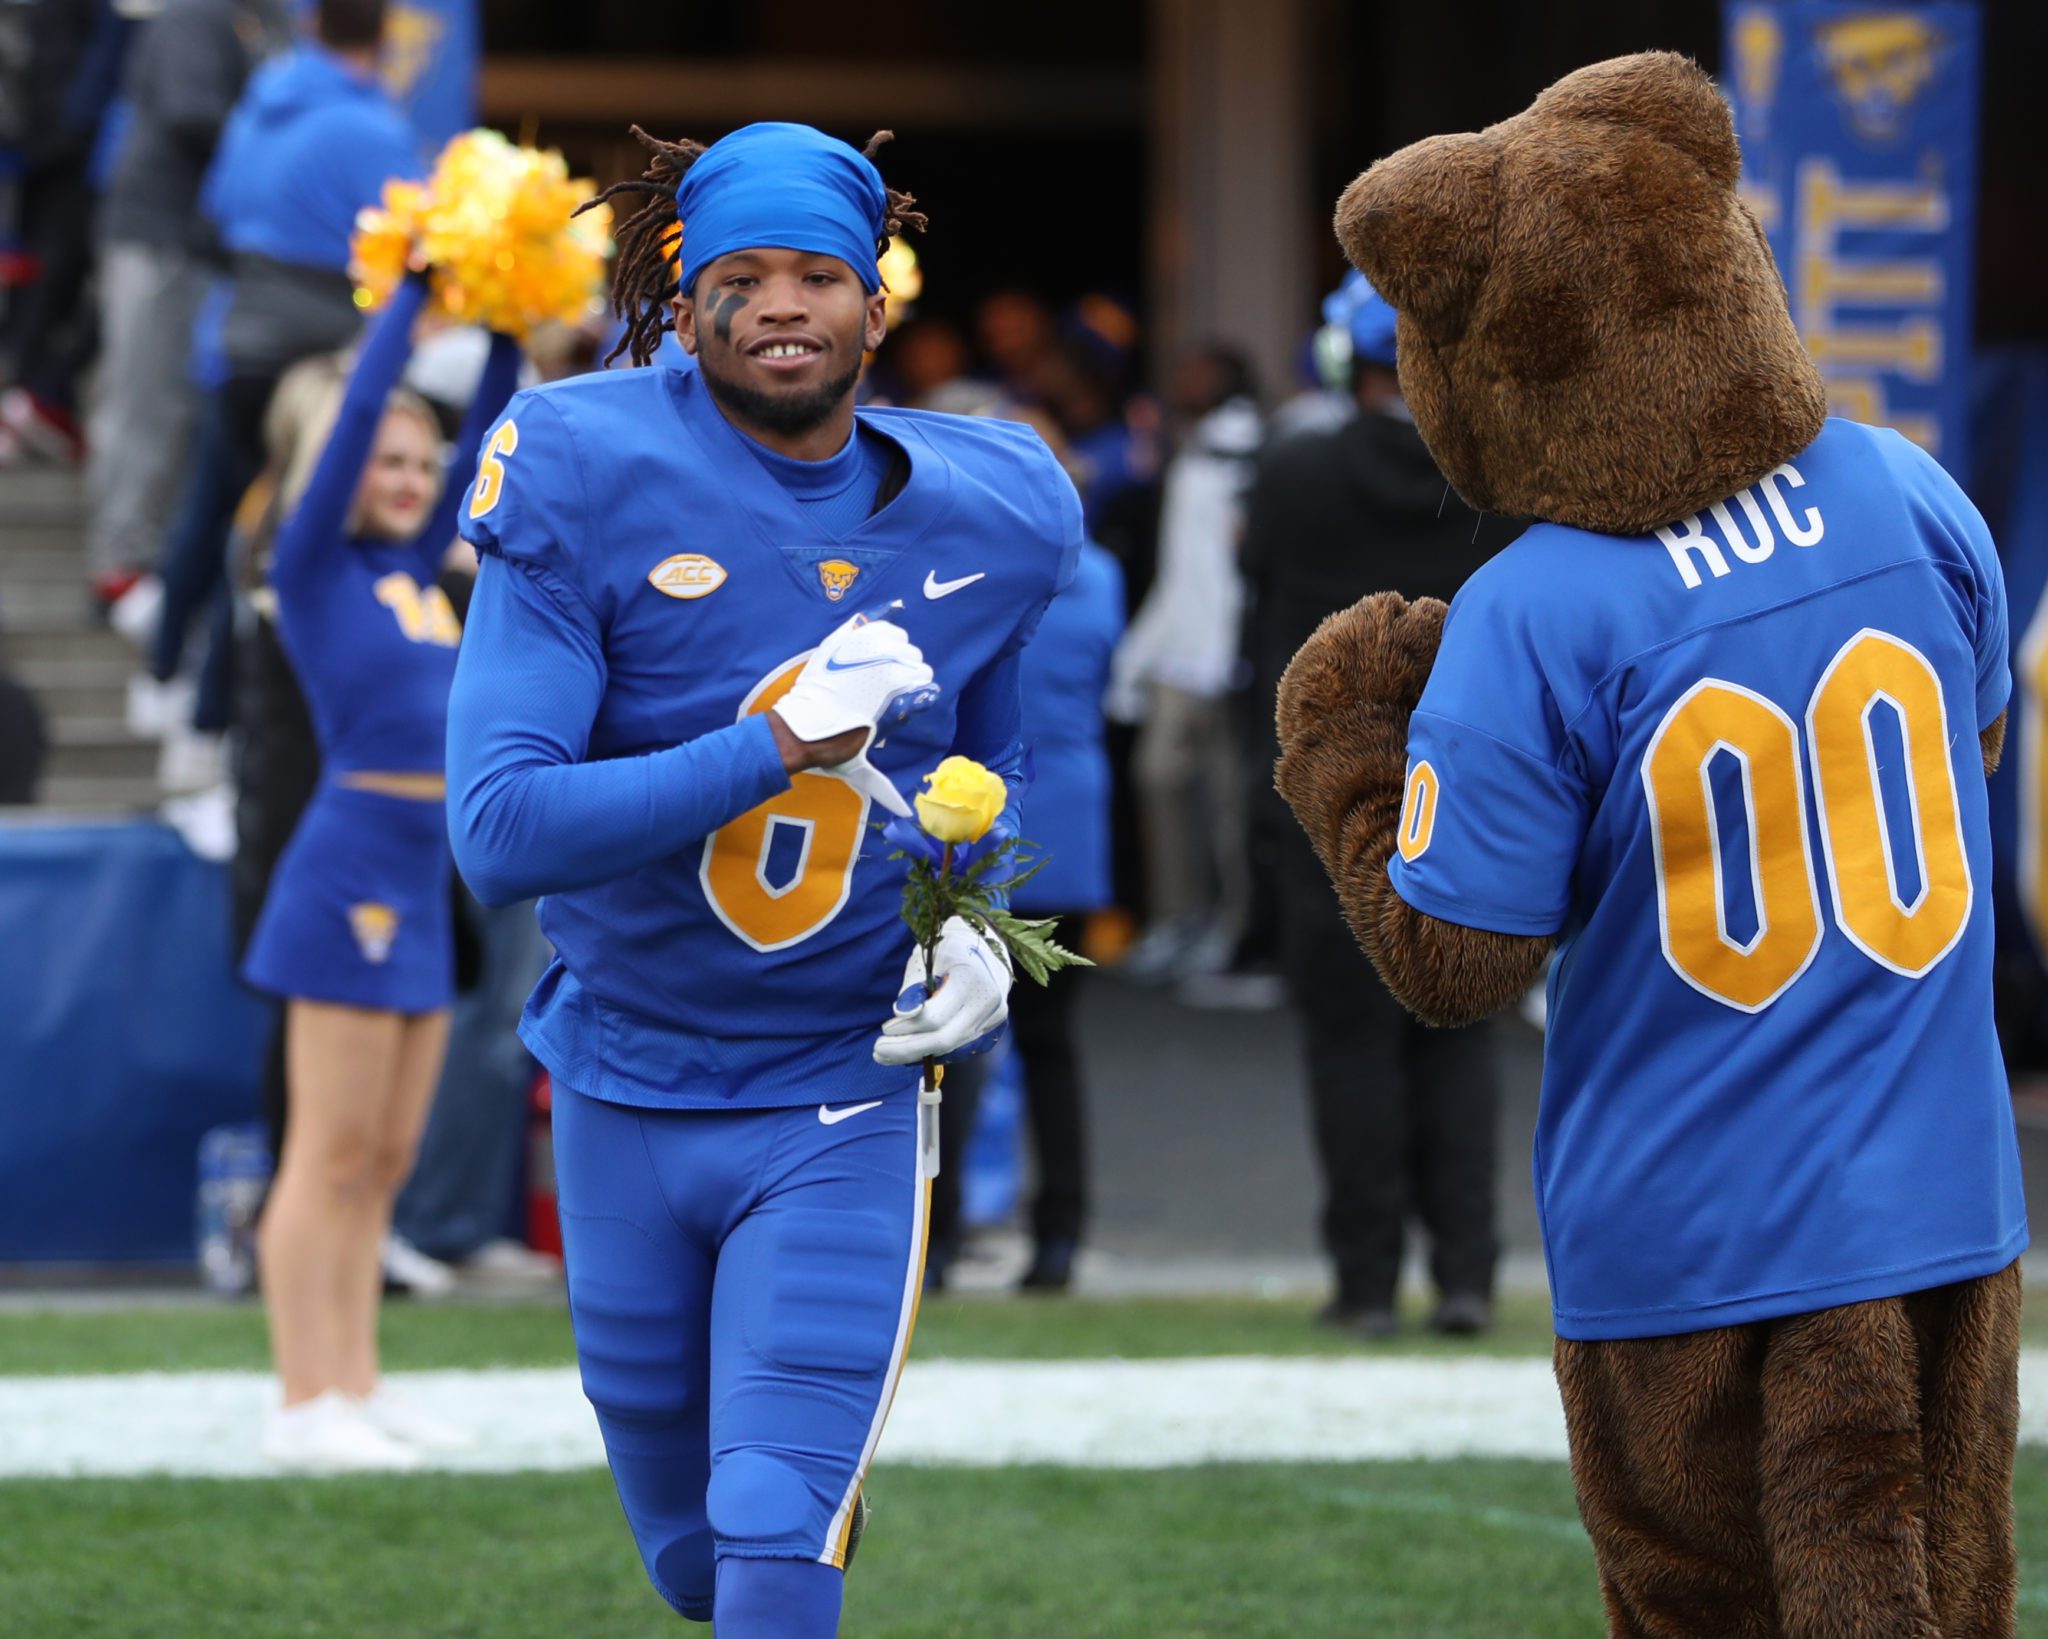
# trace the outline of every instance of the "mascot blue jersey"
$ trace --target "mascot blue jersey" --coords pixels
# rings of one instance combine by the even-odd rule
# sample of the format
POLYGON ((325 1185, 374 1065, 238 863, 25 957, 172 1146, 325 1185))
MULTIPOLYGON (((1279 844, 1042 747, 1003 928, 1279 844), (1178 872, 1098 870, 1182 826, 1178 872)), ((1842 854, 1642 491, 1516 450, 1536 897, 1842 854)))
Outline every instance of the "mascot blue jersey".
POLYGON ((653 368, 587 376, 519 394, 486 444, 463 531, 483 557, 450 714, 451 824, 463 873, 488 901, 545 892, 539 915, 557 956, 527 1005, 521 1034, 549 1070, 585 1094, 645 1106, 728 1109, 861 1099, 912 1088, 915 1076, 873 1064, 869 1049, 899 990, 910 938, 899 917, 904 865, 888 859, 866 796, 832 774, 785 775, 765 718, 816 643, 858 611, 886 609, 922 649, 944 692, 934 707, 884 733, 870 760, 905 793, 951 751, 975 757, 1020 782, 1017 658, 1052 596, 1070 578, 1082 538, 1078 496, 1042 441, 1019 424, 903 411, 859 411, 860 426, 899 445, 909 468, 901 492, 843 536, 830 533, 777 482, 711 401, 700 374, 653 368))
POLYGON ((1653 535, 1629 540, 1539 523, 1471 579, 1450 610, 1440 653, 1410 728, 1408 785, 1390 876, 1401 897, 1426 914, 1478 929, 1559 938, 1534 1169, 1559 1334, 1584 1339, 1682 1333, 1902 1293, 2001 1270, 2027 1243, 2013 1113, 1992 1020, 1990 851, 1978 735, 2008 698, 2007 619, 1999 566, 1982 519, 1937 463, 1894 433, 1831 419, 1812 446, 1753 487, 1653 535))

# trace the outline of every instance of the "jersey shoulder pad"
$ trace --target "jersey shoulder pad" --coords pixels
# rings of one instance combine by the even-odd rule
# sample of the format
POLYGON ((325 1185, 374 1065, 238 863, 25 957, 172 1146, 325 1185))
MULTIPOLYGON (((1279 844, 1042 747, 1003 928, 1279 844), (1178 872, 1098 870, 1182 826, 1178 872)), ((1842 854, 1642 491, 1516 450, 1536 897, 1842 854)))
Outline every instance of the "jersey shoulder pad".
POLYGON ((459 514, 460 533, 482 554, 501 556, 577 580, 578 561, 590 551, 593 497, 604 494, 605 472, 623 444, 649 436, 651 408, 648 380, 655 371, 600 372, 517 392, 481 446, 478 469, 459 514))

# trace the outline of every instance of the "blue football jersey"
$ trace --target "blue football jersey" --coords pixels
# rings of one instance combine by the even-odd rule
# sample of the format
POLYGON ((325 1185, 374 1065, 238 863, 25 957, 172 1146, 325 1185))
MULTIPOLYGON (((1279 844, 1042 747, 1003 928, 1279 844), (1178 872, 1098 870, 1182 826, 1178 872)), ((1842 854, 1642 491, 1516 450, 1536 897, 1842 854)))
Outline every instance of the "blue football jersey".
POLYGON ((1831 419, 1813 445, 1752 487, 1674 526, 1631 540, 1539 523, 1477 574, 1453 603, 1440 653, 1410 729, 1408 786, 1390 876, 1402 898, 1431 916, 1480 929, 1558 938, 1534 1171, 1559 1334, 1575 1339, 1659 1335, 1807 1311, 1996 1272, 2027 1244, 2016 1133, 1992 1017, 1991 864, 1978 735, 2006 706, 2007 616, 1998 562, 1981 518, 1938 465, 1895 433, 1831 419))
MULTIPOLYGON (((922 649, 943 691, 934 707, 885 731, 870 760, 906 794, 951 750, 990 757, 969 723, 979 682, 1015 658, 1074 565, 1081 538, 1079 498, 1043 443, 1022 425, 896 410, 860 410, 860 419, 908 455, 904 488, 856 529, 833 536, 768 474, 711 401, 699 373, 646 369, 585 376, 519 394, 487 445, 463 532, 482 552, 519 570, 602 667, 603 689, 580 761, 633 758, 690 742, 765 712, 787 691, 814 645, 858 611, 887 609, 922 649)), ((904 865, 888 859, 866 796, 838 777, 811 771, 707 836, 677 836, 672 854, 594 885, 546 896, 539 915, 557 956, 529 1003, 521 1031, 544 1064, 582 1092, 623 1102, 717 1108, 876 1096, 913 1079, 872 1064, 869 1048, 900 987, 910 938, 899 917, 904 865)))

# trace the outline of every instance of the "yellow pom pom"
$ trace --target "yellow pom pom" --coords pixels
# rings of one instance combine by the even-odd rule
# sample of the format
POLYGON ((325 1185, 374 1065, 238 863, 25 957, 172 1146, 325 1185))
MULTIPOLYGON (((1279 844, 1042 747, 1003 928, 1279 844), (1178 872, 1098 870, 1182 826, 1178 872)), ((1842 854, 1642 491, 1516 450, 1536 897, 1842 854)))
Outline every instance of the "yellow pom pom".
POLYGON ((571 179, 561 154, 516 146, 492 130, 474 130, 449 141, 426 184, 387 182, 382 203, 360 213, 352 248, 352 274, 371 307, 387 302, 415 253, 433 270, 434 308, 448 317, 520 337, 546 322, 579 323, 601 299, 605 262, 611 250, 609 208, 571 216, 596 191, 589 179, 571 179))

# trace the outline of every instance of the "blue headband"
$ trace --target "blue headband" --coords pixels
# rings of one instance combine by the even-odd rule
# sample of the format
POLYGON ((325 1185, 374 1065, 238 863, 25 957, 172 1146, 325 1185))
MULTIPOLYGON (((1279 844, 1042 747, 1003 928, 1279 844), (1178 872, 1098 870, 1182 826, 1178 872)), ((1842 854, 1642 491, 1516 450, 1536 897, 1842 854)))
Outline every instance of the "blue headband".
POLYGON ((881 288, 876 251, 887 217, 887 192, 874 164, 846 144, 802 124, 767 122, 748 125, 713 144, 692 162, 677 190, 677 216, 683 227, 681 291, 690 296, 703 268, 720 257, 740 250, 774 247, 833 256, 847 263, 871 294, 881 288))

